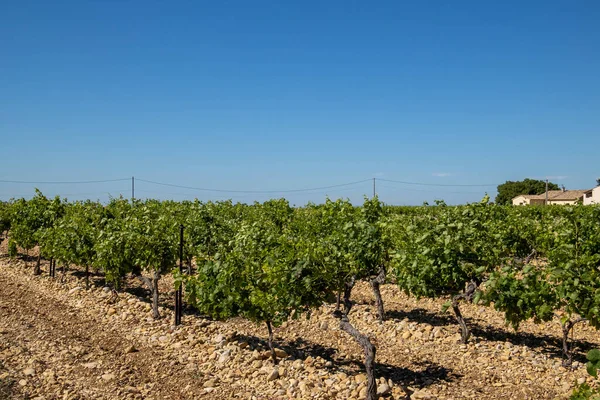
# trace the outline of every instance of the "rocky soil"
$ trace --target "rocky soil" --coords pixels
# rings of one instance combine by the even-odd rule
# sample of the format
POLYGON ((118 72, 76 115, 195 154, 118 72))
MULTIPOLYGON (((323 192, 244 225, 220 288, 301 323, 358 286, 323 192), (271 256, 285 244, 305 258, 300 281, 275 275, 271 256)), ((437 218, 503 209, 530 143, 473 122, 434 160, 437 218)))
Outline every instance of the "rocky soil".
MULTIPOLYGON (((266 344, 267 328, 241 319, 222 322, 208 320, 188 310, 180 327, 172 327, 172 281, 166 276, 162 283, 163 319, 152 320, 148 293, 137 280, 129 279, 123 292, 115 293, 105 286, 101 276, 94 276, 91 289, 86 290, 81 271, 72 269, 61 284, 59 269, 55 279, 47 277, 47 262, 43 264, 44 276, 32 276, 31 260, 26 268, 24 261, 2 257, 0 261, 0 399, 293 399, 361 399, 366 391, 366 377, 362 371, 362 351, 339 327, 332 314, 334 305, 325 305, 307 319, 303 316, 275 329, 279 365, 270 360, 266 344)), ((505 326, 502 315, 490 309, 467 304, 461 306, 475 335, 467 345, 458 344, 458 329, 452 315, 440 312, 445 299, 419 300, 402 295, 393 285, 383 285, 382 290, 388 318, 382 325, 377 322, 373 298, 368 285, 359 284, 353 293, 353 300, 357 303, 350 314, 351 322, 370 337, 377 347, 378 392, 389 399, 543 399, 566 398, 577 382, 591 381, 582 363, 585 350, 600 346, 600 339, 596 330, 584 324, 577 325, 574 337, 579 352, 573 369, 561 367, 559 321, 538 325, 526 323, 516 332, 505 326)))

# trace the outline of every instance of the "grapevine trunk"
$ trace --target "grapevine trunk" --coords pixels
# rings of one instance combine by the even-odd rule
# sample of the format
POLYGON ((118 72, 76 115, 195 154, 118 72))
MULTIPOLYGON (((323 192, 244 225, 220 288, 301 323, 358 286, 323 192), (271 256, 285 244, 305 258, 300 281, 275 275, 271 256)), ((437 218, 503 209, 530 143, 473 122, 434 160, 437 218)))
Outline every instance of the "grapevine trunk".
POLYGON ((345 314, 347 315, 349 314, 353 304, 352 303, 350 299, 352 290, 355 284, 355 278, 356 277, 352 276, 349 281, 346 282, 344 288, 344 299, 345 314))
POLYGON ((452 303, 452 307, 461 330, 461 340, 460 338, 461 343, 467 343, 470 336, 470 332, 460 310, 458 301, 463 295, 453 296, 452 303))
POLYGON ((580 317, 574 320, 569 320, 562 324, 562 351, 565 358, 563 362, 563 366, 571 366, 572 364, 573 353, 568 344, 568 337, 570 333, 576 324, 586 320, 580 317))
POLYGON ((384 303, 381 295, 380 286, 381 284, 385 283, 385 278, 386 274, 385 267, 381 266, 378 274, 375 278, 371 280, 371 284, 374 294, 376 301, 378 318, 380 322, 384 322, 385 316, 384 303))
POLYGON ((158 309, 159 293, 158 283, 160 279, 160 271, 156 270, 153 273, 153 274, 151 279, 142 275, 138 275, 138 279, 139 279, 147 286, 151 293, 152 297, 152 310, 154 319, 158 319, 161 317, 158 309))
POLYGON ((271 352, 271 356, 274 363, 275 364, 277 364, 277 360, 275 350, 273 343, 273 335, 272 326, 270 321, 266 321, 266 323, 268 330, 268 345, 271 352))
POLYGON ((375 377, 374 368, 376 352, 375 346, 370 342, 369 338, 358 331, 349 321, 347 315, 342 315, 340 322, 340 329, 344 331, 354 338, 363 349, 365 356, 365 360, 364 364, 367 377, 367 389, 366 400, 375 400, 377 397, 377 387, 375 377))
POLYGON ((41 262, 41 254, 38 254, 37 261, 36 259, 36 264, 34 270, 34 275, 39 275, 41 274, 41 270, 40 266, 41 262))

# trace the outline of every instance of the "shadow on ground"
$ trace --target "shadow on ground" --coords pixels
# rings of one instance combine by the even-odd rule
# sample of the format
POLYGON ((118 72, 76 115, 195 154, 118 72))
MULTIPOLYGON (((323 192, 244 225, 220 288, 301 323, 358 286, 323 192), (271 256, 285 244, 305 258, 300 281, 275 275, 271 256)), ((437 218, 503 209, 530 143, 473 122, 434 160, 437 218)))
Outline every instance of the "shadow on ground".
MULTIPOLYGON (((524 345, 533 349, 539 349, 549 356, 555 358, 564 359, 562 351, 562 342, 559 337, 543 334, 535 334, 510 330, 511 328, 504 329, 495 327, 491 325, 483 325, 477 321, 471 318, 465 318, 473 336, 479 337, 491 342, 509 342, 515 345, 524 345)), ((390 310, 386 312, 386 319, 402 320, 407 319, 412 322, 425 323, 435 326, 446 326, 455 327, 457 332, 459 332, 457 322, 453 315, 449 314, 447 315, 434 313, 424 309, 417 308, 409 311, 397 310, 390 310)), ((595 344, 582 339, 576 339, 569 342, 569 346, 573 348, 573 361, 586 362, 585 352, 595 348, 595 344)), ((557 324, 557 332, 560 332, 560 328, 557 324)))
MULTIPOLYGON (((0 399, 14 399, 18 398, 17 396, 16 387, 17 389, 16 381, 13 377, 9 376, 3 377, 5 378, 0 377, 0 399)), ((0 360, 0 372, 4 372, 7 371, 0 360)))
POLYGON ((444 326, 456 324, 456 319, 449 315, 442 315, 435 313, 433 313, 425 309, 417 308, 409 311, 397 310, 390 310, 386 312, 386 318, 389 319, 402 320, 407 319, 410 321, 429 324, 433 326, 444 326))
MULTIPOLYGON (((462 376, 455 373, 450 369, 434 363, 412 363, 416 368, 412 369, 376 362, 375 371, 376 377, 384 377, 393 381, 395 385, 399 385, 403 387, 416 385, 420 387, 428 386, 441 381, 450 382, 457 380, 462 376)), ((319 357, 331 362, 330 367, 325 367, 334 372, 342 372, 350 376, 365 372, 364 363, 360 361, 339 356, 337 349, 311 342, 298 337, 295 341, 276 342, 275 347, 283 349, 295 359, 306 360, 309 356, 314 358, 319 357)), ((268 344, 265 339, 249 335, 238 335, 235 339, 247 342, 251 350, 268 351, 268 344)))

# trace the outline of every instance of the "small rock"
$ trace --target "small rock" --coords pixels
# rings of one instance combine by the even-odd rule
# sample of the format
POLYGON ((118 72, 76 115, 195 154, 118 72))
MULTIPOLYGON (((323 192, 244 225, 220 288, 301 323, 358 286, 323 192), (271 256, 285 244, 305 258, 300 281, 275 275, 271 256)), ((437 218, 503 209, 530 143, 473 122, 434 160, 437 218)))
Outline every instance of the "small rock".
POLYGON ((140 393, 140 390, 138 388, 131 386, 126 386, 125 389, 126 392, 135 394, 140 393))
POLYGON ((273 381, 279 378, 279 373, 278 369, 273 369, 273 371, 268 375, 267 380, 268 381, 273 381))
POLYGON ((111 373, 106 373, 108 374, 103 374, 102 377, 103 380, 108 381, 113 380, 115 377, 115 375, 111 373))
POLYGON ((80 286, 73 288, 68 291, 68 294, 71 295, 83 289, 81 288, 83 287, 78 287, 80 286))
POLYGON ((219 356, 218 363, 223 364, 227 362, 229 360, 231 352, 230 350, 226 350, 219 356))
POLYGON ((31 368, 27 368, 23 370, 23 374, 27 376, 33 376, 35 374, 35 370, 31 368))
POLYGON ((111 308, 107 311, 107 315, 111 315, 116 314, 116 310, 115 308, 111 308))
POLYGON ((410 331, 406 331, 402 334, 402 338, 405 339, 405 340, 410 338, 411 337, 411 333, 410 331))
POLYGON ((224 335, 220 334, 217 334, 213 339, 213 343, 221 343, 225 341, 225 339, 224 335))
POLYGON ((239 348, 244 349, 248 347, 248 342, 242 341, 238 343, 238 347, 241 347, 239 348))
POLYGON ((125 354, 129 354, 137 351, 137 349, 132 345, 131 345, 127 347, 124 351, 125 354))
POLYGON ((23 379, 19 381, 19 385, 22 386, 26 386, 27 384, 27 380, 23 379))
POLYGON ((388 395, 391 391, 391 388, 385 383, 380 385, 379 385, 377 389, 377 394, 380 396, 384 396, 388 395))
POLYGON ((424 390, 418 390, 420 391, 415 391, 410 397, 411 400, 433 400, 437 397, 434 396, 430 393, 424 390))
POLYGON ((206 381, 205 381, 203 385, 204 388, 214 388, 216 385, 216 381, 214 379, 210 379, 206 381))
POLYGON ((319 325, 320 329, 325 330, 329 329, 328 328, 328 324, 327 321, 324 321, 319 325))
POLYGON ((359 374, 355 376, 355 382, 358 384, 362 383, 367 382, 367 378, 365 374, 359 374))
POLYGON ((577 384, 580 385, 584 384, 586 382, 586 378, 581 377, 583 378, 578 378, 577 380, 577 384))
POLYGON ((287 352, 284 351, 284 350, 277 348, 275 348, 275 353, 278 358, 287 358, 288 356, 287 352))
POLYGON ((206 327, 210 325, 210 322, 207 320, 203 320, 199 323, 199 327, 201 328, 206 327))

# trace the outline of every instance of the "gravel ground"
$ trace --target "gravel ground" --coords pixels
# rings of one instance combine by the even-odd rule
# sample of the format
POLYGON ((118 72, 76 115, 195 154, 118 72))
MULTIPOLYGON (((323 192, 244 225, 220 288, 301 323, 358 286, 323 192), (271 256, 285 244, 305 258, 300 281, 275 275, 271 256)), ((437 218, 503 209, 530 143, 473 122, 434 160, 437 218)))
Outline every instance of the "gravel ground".
MULTIPOLYGON (((102 276, 93 276, 91 289, 86 291, 81 271, 72 268, 61 284, 59 269, 56 279, 32 275, 31 261, 27 268, 22 260, 11 260, 4 256, 0 263, 0 399, 196 399, 290 399, 358 399, 364 396, 366 379, 362 369, 362 351, 338 326, 337 320, 332 316, 333 305, 324 305, 307 319, 302 317, 274 329, 280 363, 273 365, 266 347, 266 328, 241 319, 220 322, 207 320, 191 313, 184 315, 182 327, 172 327, 172 280, 168 276, 161 281, 162 320, 152 320, 148 293, 137 280, 127 280, 125 290, 117 295, 105 288, 102 276)), ((584 324, 577 325, 574 337, 578 352, 573 369, 561 367, 560 326, 558 320, 540 325, 525 322, 517 333, 505 326, 502 315, 488 308, 463 303, 462 309, 475 335, 468 345, 456 343, 460 336, 452 314, 443 314, 440 307, 447 299, 416 299, 402 295, 394 285, 383 285, 382 290, 388 319, 382 324, 377 323, 373 297, 367 284, 358 284, 353 293, 354 307, 350 315, 351 322, 362 332, 368 334, 377 347, 377 374, 380 392, 389 399, 541 399, 567 398, 575 383, 589 379, 582 363, 585 350, 600 346, 597 331, 584 324)))

